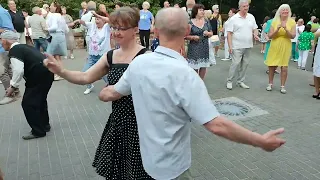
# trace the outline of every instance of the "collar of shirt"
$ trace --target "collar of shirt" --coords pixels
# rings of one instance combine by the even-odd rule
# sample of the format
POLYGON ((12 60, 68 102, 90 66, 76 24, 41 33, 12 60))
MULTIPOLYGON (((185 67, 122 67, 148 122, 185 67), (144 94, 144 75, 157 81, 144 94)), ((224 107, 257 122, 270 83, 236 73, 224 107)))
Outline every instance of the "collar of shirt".
POLYGON ((12 44, 10 48, 10 49, 19 44, 21 43, 16 42, 12 44))
POLYGON ((187 64, 187 61, 186 60, 182 55, 175 51, 169 48, 167 48, 163 46, 158 46, 155 50, 154 52, 160 54, 165 55, 163 56, 168 56, 175 59, 180 60, 187 64))

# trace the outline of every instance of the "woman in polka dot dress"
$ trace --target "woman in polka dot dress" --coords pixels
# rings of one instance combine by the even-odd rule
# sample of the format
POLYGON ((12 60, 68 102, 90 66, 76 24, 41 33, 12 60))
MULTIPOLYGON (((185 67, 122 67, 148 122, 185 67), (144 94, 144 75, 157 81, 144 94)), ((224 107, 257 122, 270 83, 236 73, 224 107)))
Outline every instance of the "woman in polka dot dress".
MULTIPOLYGON (((112 102, 112 110, 98 146, 94 160, 93 165, 96 169, 96 172, 108 180, 147 180, 152 179, 145 171, 143 167, 141 158, 137 125, 132 98, 131 95, 112 102)), ((109 51, 107 54, 107 58, 109 69, 108 78, 110 86, 116 84, 128 67, 131 61, 137 56, 145 53, 147 49, 136 43, 136 33, 138 29, 139 16, 139 12, 129 7, 124 7, 117 10, 110 15, 111 30, 114 38, 121 47, 118 49, 109 51)))
POLYGON ((314 39, 314 35, 311 31, 311 25, 309 24, 308 23, 305 27, 304 32, 300 34, 299 38, 298 39, 298 48, 299 52, 298 67, 300 69, 305 70, 305 67, 306 63, 309 53, 309 52, 312 48, 312 44, 314 39))

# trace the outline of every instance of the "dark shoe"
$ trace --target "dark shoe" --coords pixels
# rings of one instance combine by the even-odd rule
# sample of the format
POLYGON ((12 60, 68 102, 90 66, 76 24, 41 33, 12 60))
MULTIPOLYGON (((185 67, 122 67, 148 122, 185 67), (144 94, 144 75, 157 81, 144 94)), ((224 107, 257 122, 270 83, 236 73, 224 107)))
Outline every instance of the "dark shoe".
POLYGON ((320 94, 320 92, 318 95, 314 95, 311 97, 315 98, 319 98, 320 94))
POLYGON ((313 87, 316 85, 310 83, 309 85, 313 87))
POLYGON ((45 136, 38 136, 31 133, 28 135, 27 135, 21 137, 25 140, 29 140, 43 137, 45 136))
POLYGON ((51 126, 50 125, 46 125, 48 126, 45 126, 44 130, 47 132, 49 132, 51 130, 51 126))

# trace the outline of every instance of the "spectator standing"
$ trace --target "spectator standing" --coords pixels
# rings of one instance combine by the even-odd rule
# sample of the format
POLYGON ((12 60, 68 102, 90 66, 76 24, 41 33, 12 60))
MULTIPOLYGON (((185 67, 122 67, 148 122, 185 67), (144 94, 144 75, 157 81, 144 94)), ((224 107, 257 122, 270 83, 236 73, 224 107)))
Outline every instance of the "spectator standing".
POLYGON ((154 19, 153 14, 148 10, 150 7, 150 6, 149 2, 145 1, 144 3, 143 1, 142 8, 144 9, 140 10, 140 11, 139 32, 141 45, 147 47, 145 48, 149 49, 150 35, 152 27, 153 29, 154 19))
POLYGON ((26 44, 33 46, 33 42, 31 37, 32 35, 32 31, 29 25, 29 18, 30 18, 29 14, 26 10, 22 10, 22 12, 25 18, 26 24, 28 27, 29 28, 25 28, 25 29, 24 33, 25 31, 26 44), (29 34, 26 33, 29 32, 29 34))
POLYGON ((41 14, 41 10, 39 7, 35 7, 31 10, 34 14, 29 18, 28 22, 28 26, 30 26, 33 31, 31 37, 33 41, 35 48, 39 50, 39 52, 41 47, 43 51, 46 52, 48 44, 47 38, 48 34, 48 29, 46 24, 46 20, 44 18, 41 14))
POLYGON ((75 42, 73 30, 72 27, 76 24, 73 21, 72 17, 68 14, 67 15, 67 11, 66 7, 62 7, 62 17, 64 18, 69 29, 68 33, 66 34, 67 50, 71 51, 70 52, 68 56, 66 58, 74 59, 73 51, 75 48, 75 42))
POLYGON ((17 32, 20 34, 19 43, 24 44, 26 44, 25 29, 26 27, 26 34, 29 35, 29 31, 28 30, 26 21, 24 16, 22 12, 17 10, 15 1, 13 0, 9 0, 8 3, 9 11, 8 11, 11 17, 14 28, 16 31, 17 32))
POLYGON ((79 10, 79 18, 80 18, 85 14, 87 13, 87 4, 84 0, 81 4, 81 8, 83 8, 79 10))

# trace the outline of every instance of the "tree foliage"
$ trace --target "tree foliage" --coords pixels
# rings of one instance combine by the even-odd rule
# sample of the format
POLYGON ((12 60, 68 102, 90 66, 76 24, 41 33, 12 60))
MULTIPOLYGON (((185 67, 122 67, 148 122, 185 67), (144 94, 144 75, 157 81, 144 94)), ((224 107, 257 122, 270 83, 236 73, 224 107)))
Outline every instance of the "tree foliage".
MULTIPOLYGON (((265 16, 269 15, 272 10, 278 8, 282 4, 290 4, 293 13, 307 21, 309 20, 311 15, 315 15, 320 18, 320 7, 315 5, 317 1, 313 0, 252 0, 250 7, 250 11, 256 18, 258 23, 261 23, 265 16)), ((238 0, 196 0, 196 2, 204 5, 207 9, 211 9, 212 5, 216 4, 220 5, 220 11, 224 14, 226 14, 230 8, 238 8, 238 0)), ((67 11, 74 19, 78 18, 78 13, 80 9, 80 5, 83 0, 57 0, 60 4, 67 7, 67 11)), ((105 0, 95 0, 97 3, 97 5, 101 3, 105 4, 107 6, 108 12, 112 12, 114 8, 114 4, 118 1, 120 1, 127 5, 135 6, 140 8, 142 4, 145 0, 113 0, 109 1, 105 0)), ((43 0, 16 0, 19 9, 24 9, 31 13, 32 7, 37 6, 42 7, 43 4, 49 4, 53 1, 43 0)), ((146 0, 150 3, 151 7, 150 11, 154 14, 162 7, 165 0, 146 0)), ((169 0, 171 5, 178 4, 182 7, 186 5, 186 0, 169 0)), ((1 6, 7 7, 7 0, 0 0, 1 6)))

